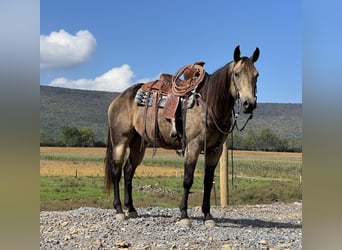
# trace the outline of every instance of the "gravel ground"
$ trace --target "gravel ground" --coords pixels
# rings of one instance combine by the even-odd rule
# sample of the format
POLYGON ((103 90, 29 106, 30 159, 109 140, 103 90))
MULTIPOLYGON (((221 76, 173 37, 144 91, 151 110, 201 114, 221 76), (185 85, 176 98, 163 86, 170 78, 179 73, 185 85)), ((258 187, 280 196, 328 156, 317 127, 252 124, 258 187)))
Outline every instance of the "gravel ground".
POLYGON ((85 207, 69 211, 40 212, 40 249, 119 249, 123 248, 134 249, 302 249, 302 203, 296 203, 288 204, 276 203, 267 205, 229 206, 224 208, 218 207, 212 207, 211 211, 216 220, 216 226, 210 228, 203 226, 201 207, 190 208, 188 213, 192 223, 190 227, 182 227, 176 223, 179 219, 180 213, 178 208, 161 208, 157 207, 145 208, 136 208, 140 218, 116 221, 114 209, 102 209, 85 207))

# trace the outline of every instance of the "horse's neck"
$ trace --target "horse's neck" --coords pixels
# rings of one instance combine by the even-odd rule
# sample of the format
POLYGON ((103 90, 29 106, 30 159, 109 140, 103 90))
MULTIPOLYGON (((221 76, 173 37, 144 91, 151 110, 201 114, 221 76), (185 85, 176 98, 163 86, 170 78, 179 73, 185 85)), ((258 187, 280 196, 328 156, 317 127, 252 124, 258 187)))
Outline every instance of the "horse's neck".
POLYGON ((229 121, 231 112, 233 108, 235 101, 230 91, 231 79, 230 75, 227 74, 226 79, 219 79, 213 75, 209 75, 208 78, 209 78, 207 83, 208 85, 206 96, 208 105, 208 109, 209 113, 215 117, 212 117, 218 121, 216 122, 222 123, 226 123, 229 121), (215 84, 217 86, 208 86, 215 84))

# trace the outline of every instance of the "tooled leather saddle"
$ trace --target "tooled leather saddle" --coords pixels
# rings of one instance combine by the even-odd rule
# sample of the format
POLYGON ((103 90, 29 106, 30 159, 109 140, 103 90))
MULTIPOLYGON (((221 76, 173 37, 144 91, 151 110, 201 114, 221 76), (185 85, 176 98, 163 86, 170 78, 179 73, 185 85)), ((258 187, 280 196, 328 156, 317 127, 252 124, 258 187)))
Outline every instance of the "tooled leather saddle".
POLYGON ((196 62, 193 64, 184 66, 178 70, 176 74, 174 75, 163 73, 159 76, 161 77, 157 80, 151 81, 142 85, 138 91, 136 95, 135 101, 138 105, 151 107, 158 104, 158 107, 164 109, 164 117, 170 119, 174 118, 177 107, 179 101, 179 97, 186 97, 192 95, 195 91, 196 88, 203 79, 205 74, 205 71, 203 67, 204 62, 196 62), (155 95, 158 98, 154 98, 155 95))
POLYGON ((154 128, 153 134, 155 139, 155 145, 157 139, 159 144, 163 144, 157 136, 158 134, 157 118, 159 108, 163 109, 163 116, 171 121, 177 130, 175 134, 177 138, 182 139, 183 148, 185 147, 184 140, 185 136, 183 133, 185 124, 185 118, 183 119, 181 110, 185 110, 189 108, 192 108, 196 100, 196 89, 203 80, 205 75, 205 71, 203 67, 204 62, 195 62, 194 64, 182 66, 174 75, 164 73, 160 75, 159 79, 143 84, 136 94, 135 101, 139 106, 144 106, 145 109, 144 125, 146 129, 146 119, 147 109, 151 106, 151 118, 154 128))

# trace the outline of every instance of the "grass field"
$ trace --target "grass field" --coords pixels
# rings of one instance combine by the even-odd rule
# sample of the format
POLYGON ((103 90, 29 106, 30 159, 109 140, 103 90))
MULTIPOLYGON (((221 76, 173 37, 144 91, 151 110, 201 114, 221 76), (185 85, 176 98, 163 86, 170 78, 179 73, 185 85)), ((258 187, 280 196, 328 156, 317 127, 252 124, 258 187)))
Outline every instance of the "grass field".
MULTIPOLYGON (((40 197, 41 202, 40 206, 41 210, 62 210, 71 209, 83 206, 90 206, 112 208, 112 196, 108 196, 103 193, 104 160, 105 148, 74 148, 40 147, 41 158, 40 163, 41 186, 40 197)), ((288 202, 301 200, 301 188, 300 179, 302 168, 302 153, 285 153, 242 151, 234 151, 235 184, 238 188, 230 189, 229 198, 230 205, 245 204, 268 203, 278 201, 288 202)), ((133 183, 134 187, 133 193, 136 206, 154 206, 177 207, 181 197, 182 192, 183 158, 176 155, 174 151, 158 149, 156 157, 152 158, 152 152, 149 148, 141 165, 137 169, 133 183)), ((193 187, 189 200, 189 206, 201 206, 203 174, 203 156, 201 155, 197 165, 193 187)), ((212 196, 212 205, 219 204, 219 168, 217 168, 215 176, 215 183, 212 196)))

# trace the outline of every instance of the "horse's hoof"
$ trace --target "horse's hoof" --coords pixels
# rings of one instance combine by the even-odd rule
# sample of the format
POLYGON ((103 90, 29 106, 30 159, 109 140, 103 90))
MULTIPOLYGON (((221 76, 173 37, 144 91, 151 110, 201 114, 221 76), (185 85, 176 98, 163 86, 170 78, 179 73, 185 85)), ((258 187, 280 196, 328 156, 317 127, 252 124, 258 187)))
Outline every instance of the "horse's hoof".
POLYGON ((182 227, 189 227, 191 226, 191 222, 190 219, 186 218, 179 220, 176 224, 182 227))
POLYGON ((125 214, 123 213, 117 213, 115 216, 116 220, 121 221, 125 220, 125 214))
POLYGON ((204 221, 204 223, 205 227, 215 227, 216 224, 214 220, 208 220, 204 221))
POLYGON ((135 211, 131 211, 133 212, 129 212, 126 214, 126 218, 129 219, 134 218, 138 218, 138 213, 135 211))

